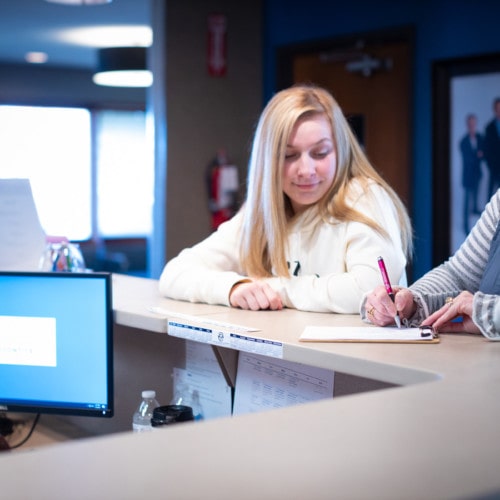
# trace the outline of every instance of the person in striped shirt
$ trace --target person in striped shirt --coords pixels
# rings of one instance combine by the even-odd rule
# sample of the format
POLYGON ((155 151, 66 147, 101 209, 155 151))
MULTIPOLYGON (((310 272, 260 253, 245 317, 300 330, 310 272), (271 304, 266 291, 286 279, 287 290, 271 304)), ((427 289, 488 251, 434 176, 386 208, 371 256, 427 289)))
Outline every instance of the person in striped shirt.
POLYGON ((365 295, 361 302, 360 313, 363 320, 381 326, 393 324, 396 312, 407 326, 416 326, 431 325, 439 332, 462 332, 482 334, 490 340, 500 340, 500 188, 491 198, 477 222, 462 245, 447 261, 428 272, 408 288, 394 286, 395 299, 393 303, 387 294, 384 286, 380 286, 365 295))

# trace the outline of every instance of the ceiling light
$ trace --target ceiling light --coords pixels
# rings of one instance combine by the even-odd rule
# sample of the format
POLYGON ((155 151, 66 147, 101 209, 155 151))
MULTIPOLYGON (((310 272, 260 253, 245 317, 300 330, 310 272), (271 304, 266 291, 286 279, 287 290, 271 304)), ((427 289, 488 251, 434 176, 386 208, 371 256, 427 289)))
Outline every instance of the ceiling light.
POLYGON ((112 0, 45 0, 50 3, 54 3, 72 5, 91 5, 104 4, 111 3, 112 0))
POLYGON ((99 49, 98 54, 99 59, 97 72, 93 76, 93 82, 99 85, 119 87, 149 87, 153 82, 153 73, 146 68, 146 53, 147 49, 144 47, 112 47, 108 48, 99 49))
POLYGON ((48 59, 48 55, 44 52, 37 52, 33 51, 25 54, 25 60, 30 63, 41 64, 45 63, 48 59))
POLYGON ((60 41, 72 44, 98 48, 107 47, 125 47, 127 46, 148 47, 152 45, 153 37, 152 27, 145 25, 115 25, 113 26, 95 26, 80 28, 74 28, 63 30, 59 30, 52 34, 53 38, 60 41))

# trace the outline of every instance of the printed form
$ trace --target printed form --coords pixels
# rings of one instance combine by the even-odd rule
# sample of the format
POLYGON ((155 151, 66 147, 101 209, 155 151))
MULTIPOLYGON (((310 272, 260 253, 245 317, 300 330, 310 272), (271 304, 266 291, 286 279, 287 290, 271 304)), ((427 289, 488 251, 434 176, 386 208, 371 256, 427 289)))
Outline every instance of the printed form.
POLYGON ((202 410, 202 418, 207 419, 230 416, 232 407, 232 396, 231 387, 228 386, 222 373, 218 362, 210 345, 188 341, 186 344, 186 369, 174 368, 173 375, 174 394, 177 392, 184 393, 184 397, 191 399, 193 394, 197 393, 202 410))
POLYGON ((295 405, 333 397, 334 381, 334 371, 323 369, 288 361, 271 358, 264 356, 241 352, 239 358, 234 404, 233 415, 256 412, 295 405))

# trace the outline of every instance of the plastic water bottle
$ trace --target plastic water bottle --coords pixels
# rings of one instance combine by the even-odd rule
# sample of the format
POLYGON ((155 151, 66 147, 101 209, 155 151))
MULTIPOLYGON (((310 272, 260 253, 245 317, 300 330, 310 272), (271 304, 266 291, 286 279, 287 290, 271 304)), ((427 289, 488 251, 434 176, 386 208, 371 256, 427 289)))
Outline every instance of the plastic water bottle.
POLYGON ((144 390, 142 393, 142 401, 133 415, 133 422, 132 427, 134 432, 152 431, 151 420, 154 409, 160 406, 156 398, 156 392, 153 390, 144 390))
POLYGON ((194 419, 195 420, 200 420, 204 419, 203 413, 203 409, 201 403, 198 391, 194 390, 192 393, 192 399, 191 404, 193 409, 194 419))
POLYGON ((191 390, 189 386, 181 383, 176 385, 174 392, 174 395, 171 401, 171 405, 182 405, 187 406, 192 408, 194 417, 194 420, 200 420, 204 419, 203 410, 200 399, 198 390, 191 390))

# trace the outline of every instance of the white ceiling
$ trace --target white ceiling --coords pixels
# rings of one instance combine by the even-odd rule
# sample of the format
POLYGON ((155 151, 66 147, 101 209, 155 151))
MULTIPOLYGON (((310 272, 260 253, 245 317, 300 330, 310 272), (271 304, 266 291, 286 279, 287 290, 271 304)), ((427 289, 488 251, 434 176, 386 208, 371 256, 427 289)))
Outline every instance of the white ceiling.
POLYGON ((150 0, 113 0, 110 4, 83 6, 63 5, 46 2, 45 0, 0 0, 0 64, 7 63, 27 64, 24 58, 28 51, 39 51, 46 52, 49 58, 46 65, 55 66, 69 66, 77 68, 95 68, 97 60, 97 48, 81 46, 71 43, 58 41, 56 36, 62 29, 109 25, 114 26, 124 25, 129 26, 150 25, 150 0))

